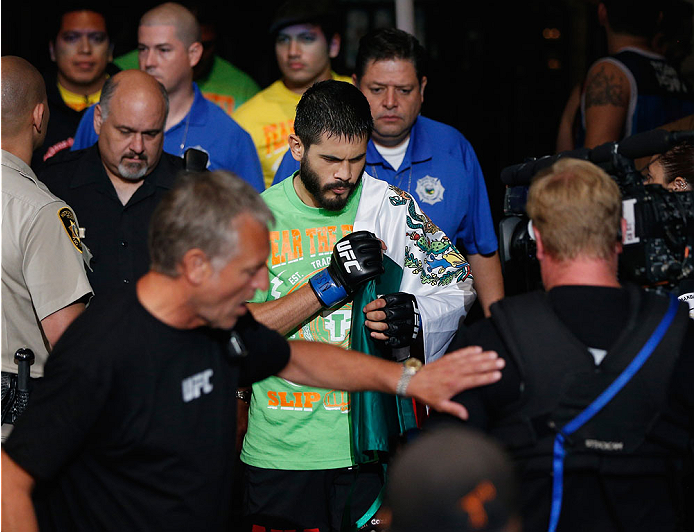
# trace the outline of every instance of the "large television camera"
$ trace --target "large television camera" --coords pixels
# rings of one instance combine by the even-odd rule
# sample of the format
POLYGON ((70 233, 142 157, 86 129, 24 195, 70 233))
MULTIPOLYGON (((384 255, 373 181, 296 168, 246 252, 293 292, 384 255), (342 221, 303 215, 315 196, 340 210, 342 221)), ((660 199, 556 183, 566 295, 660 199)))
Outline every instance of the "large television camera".
POLYGON ((535 244, 525 209, 528 187, 533 176, 559 159, 569 157, 590 161, 601 167, 616 180, 622 194, 623 214, 628 228, 623 236, 623 252, 620 257, 619 272, 620 280, 633 282, 646 287, 656 287, 669 291, 677 291, 678 287, 694 280, 694 258, 692 254, 694 243, 694 192, 671 192, 659 185, 643 185, 643 177, 635 168, 634 159, 666 152, 681 141, 694 139, 694 131, 669 132, 664 130, 654 130, 629 137, 618 143, 613 142, 598 146, 592 150, 585 148, 530 160, 504 169, 501 174, 501 180, 507 187, 504 199, 504 216, 500 223, 499 251, 507 295, 533 290, 541 287, 539 268, 535 254, 535 244))

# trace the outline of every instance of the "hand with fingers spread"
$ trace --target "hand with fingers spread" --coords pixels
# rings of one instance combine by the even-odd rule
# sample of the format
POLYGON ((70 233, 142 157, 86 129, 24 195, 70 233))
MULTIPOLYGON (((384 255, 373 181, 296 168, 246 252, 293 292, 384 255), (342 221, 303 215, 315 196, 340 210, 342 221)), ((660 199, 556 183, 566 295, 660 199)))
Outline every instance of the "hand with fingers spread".
POLYGON ((450 353, 436 361, 425 365, 413 376, 406 389, 406 395, 412 397, 436 410, 447 413, 466 420, 468 416, 467 410, 459 403, 450 400, 450 398, 465 390, 493 383, 501 379, 501 370, 506 363, 493 351, 484 351, 478 346, 470 346, 450 353))

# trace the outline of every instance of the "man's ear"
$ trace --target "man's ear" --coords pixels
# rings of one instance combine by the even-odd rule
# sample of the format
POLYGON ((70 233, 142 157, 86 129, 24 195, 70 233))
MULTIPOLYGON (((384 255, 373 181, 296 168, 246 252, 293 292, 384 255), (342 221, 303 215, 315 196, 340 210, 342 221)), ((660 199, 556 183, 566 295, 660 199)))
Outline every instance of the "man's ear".
POLYGON ((422 76, 422 79, 420 83, 420 89, 419 89, 421 101, 423 102, 424 100, 424 91, 428 81, 426 76, 422 76))
POLYGON ((108 61, 109 63, 113 62, 113 59, 114 43, 110 43, 109 46, 109 50, 108 61))
POLYGON ((293 158, 298 162, 301 162, 305 152, 305 149, 303 144, 299 137, 295 134, 290 134, 288 138, 289 149, 293 158))
POLYGON ((356 74, 352 74, 352 81, 353 85, 359 88, 359 85, 358 80, 356 74))
POLYGON ((202 44, 199 42, 194 42, 188 47, 188 51, 189 63, 192 68, 196 66, 200 60, 202 56, 203 48, 202 44))
POLYGON ((533 224, 533 231, 535 239, 536 245, 536 257, 538 260, 542 260, 545 254, 544 251, 544 247, 540 233, 537 228, 533 224))
POLYGON ((341 38, 339 34, 335 33, 330 40, 328 44, 328 54, 331 59, 336 57, 339 53, 341 44, 341 38))
POLYGON ((32 124, 37 133, 40 134, 44 125, 43 118, 46 111, 46 106, 42 103, 37 103, 32 112, 32 124))
POLYGON ((51 40, 49 43, 49 52, 50 58, 54 63, 56 60, 54 44, 51 40))
POLYGON ((93 122, 93 126, 95 131, 97 135, 100 135, 101 128, 103 123, 103 118, 101 106, 100 104, 96 104, 94 111, 93 122))
POLYGON ((205 253, 200 248, 192 248, 185 253, 179 265, 180 272, 187 279, 190 284, 197 286, 203 283, 213 272, 211 264, 205 253))

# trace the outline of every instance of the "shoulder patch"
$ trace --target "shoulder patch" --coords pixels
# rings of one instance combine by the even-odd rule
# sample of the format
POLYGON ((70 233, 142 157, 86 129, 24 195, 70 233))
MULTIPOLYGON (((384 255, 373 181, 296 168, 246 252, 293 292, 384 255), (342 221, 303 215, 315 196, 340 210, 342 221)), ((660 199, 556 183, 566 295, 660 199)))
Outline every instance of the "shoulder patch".
POLYGON ((79 228, 76 222, 75 216, 72 210, 67 207, 63 207, 58 211, 58 215, 65 229, 68 236, 77 250, 81 253, 83 252, 79 232, 79 228))

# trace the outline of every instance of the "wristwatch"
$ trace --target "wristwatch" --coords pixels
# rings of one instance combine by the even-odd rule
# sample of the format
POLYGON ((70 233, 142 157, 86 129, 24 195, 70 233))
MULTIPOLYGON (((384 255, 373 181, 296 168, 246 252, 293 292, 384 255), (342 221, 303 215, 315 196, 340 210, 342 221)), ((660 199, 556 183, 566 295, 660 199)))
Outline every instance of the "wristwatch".
POLYGON ((410 357, 403 362, 403 370, 400 378, 396 386, 396 395, 402 397, 406 397, 406 391, 412 377, 422 368, 423 364, 418 358, 410 357))

